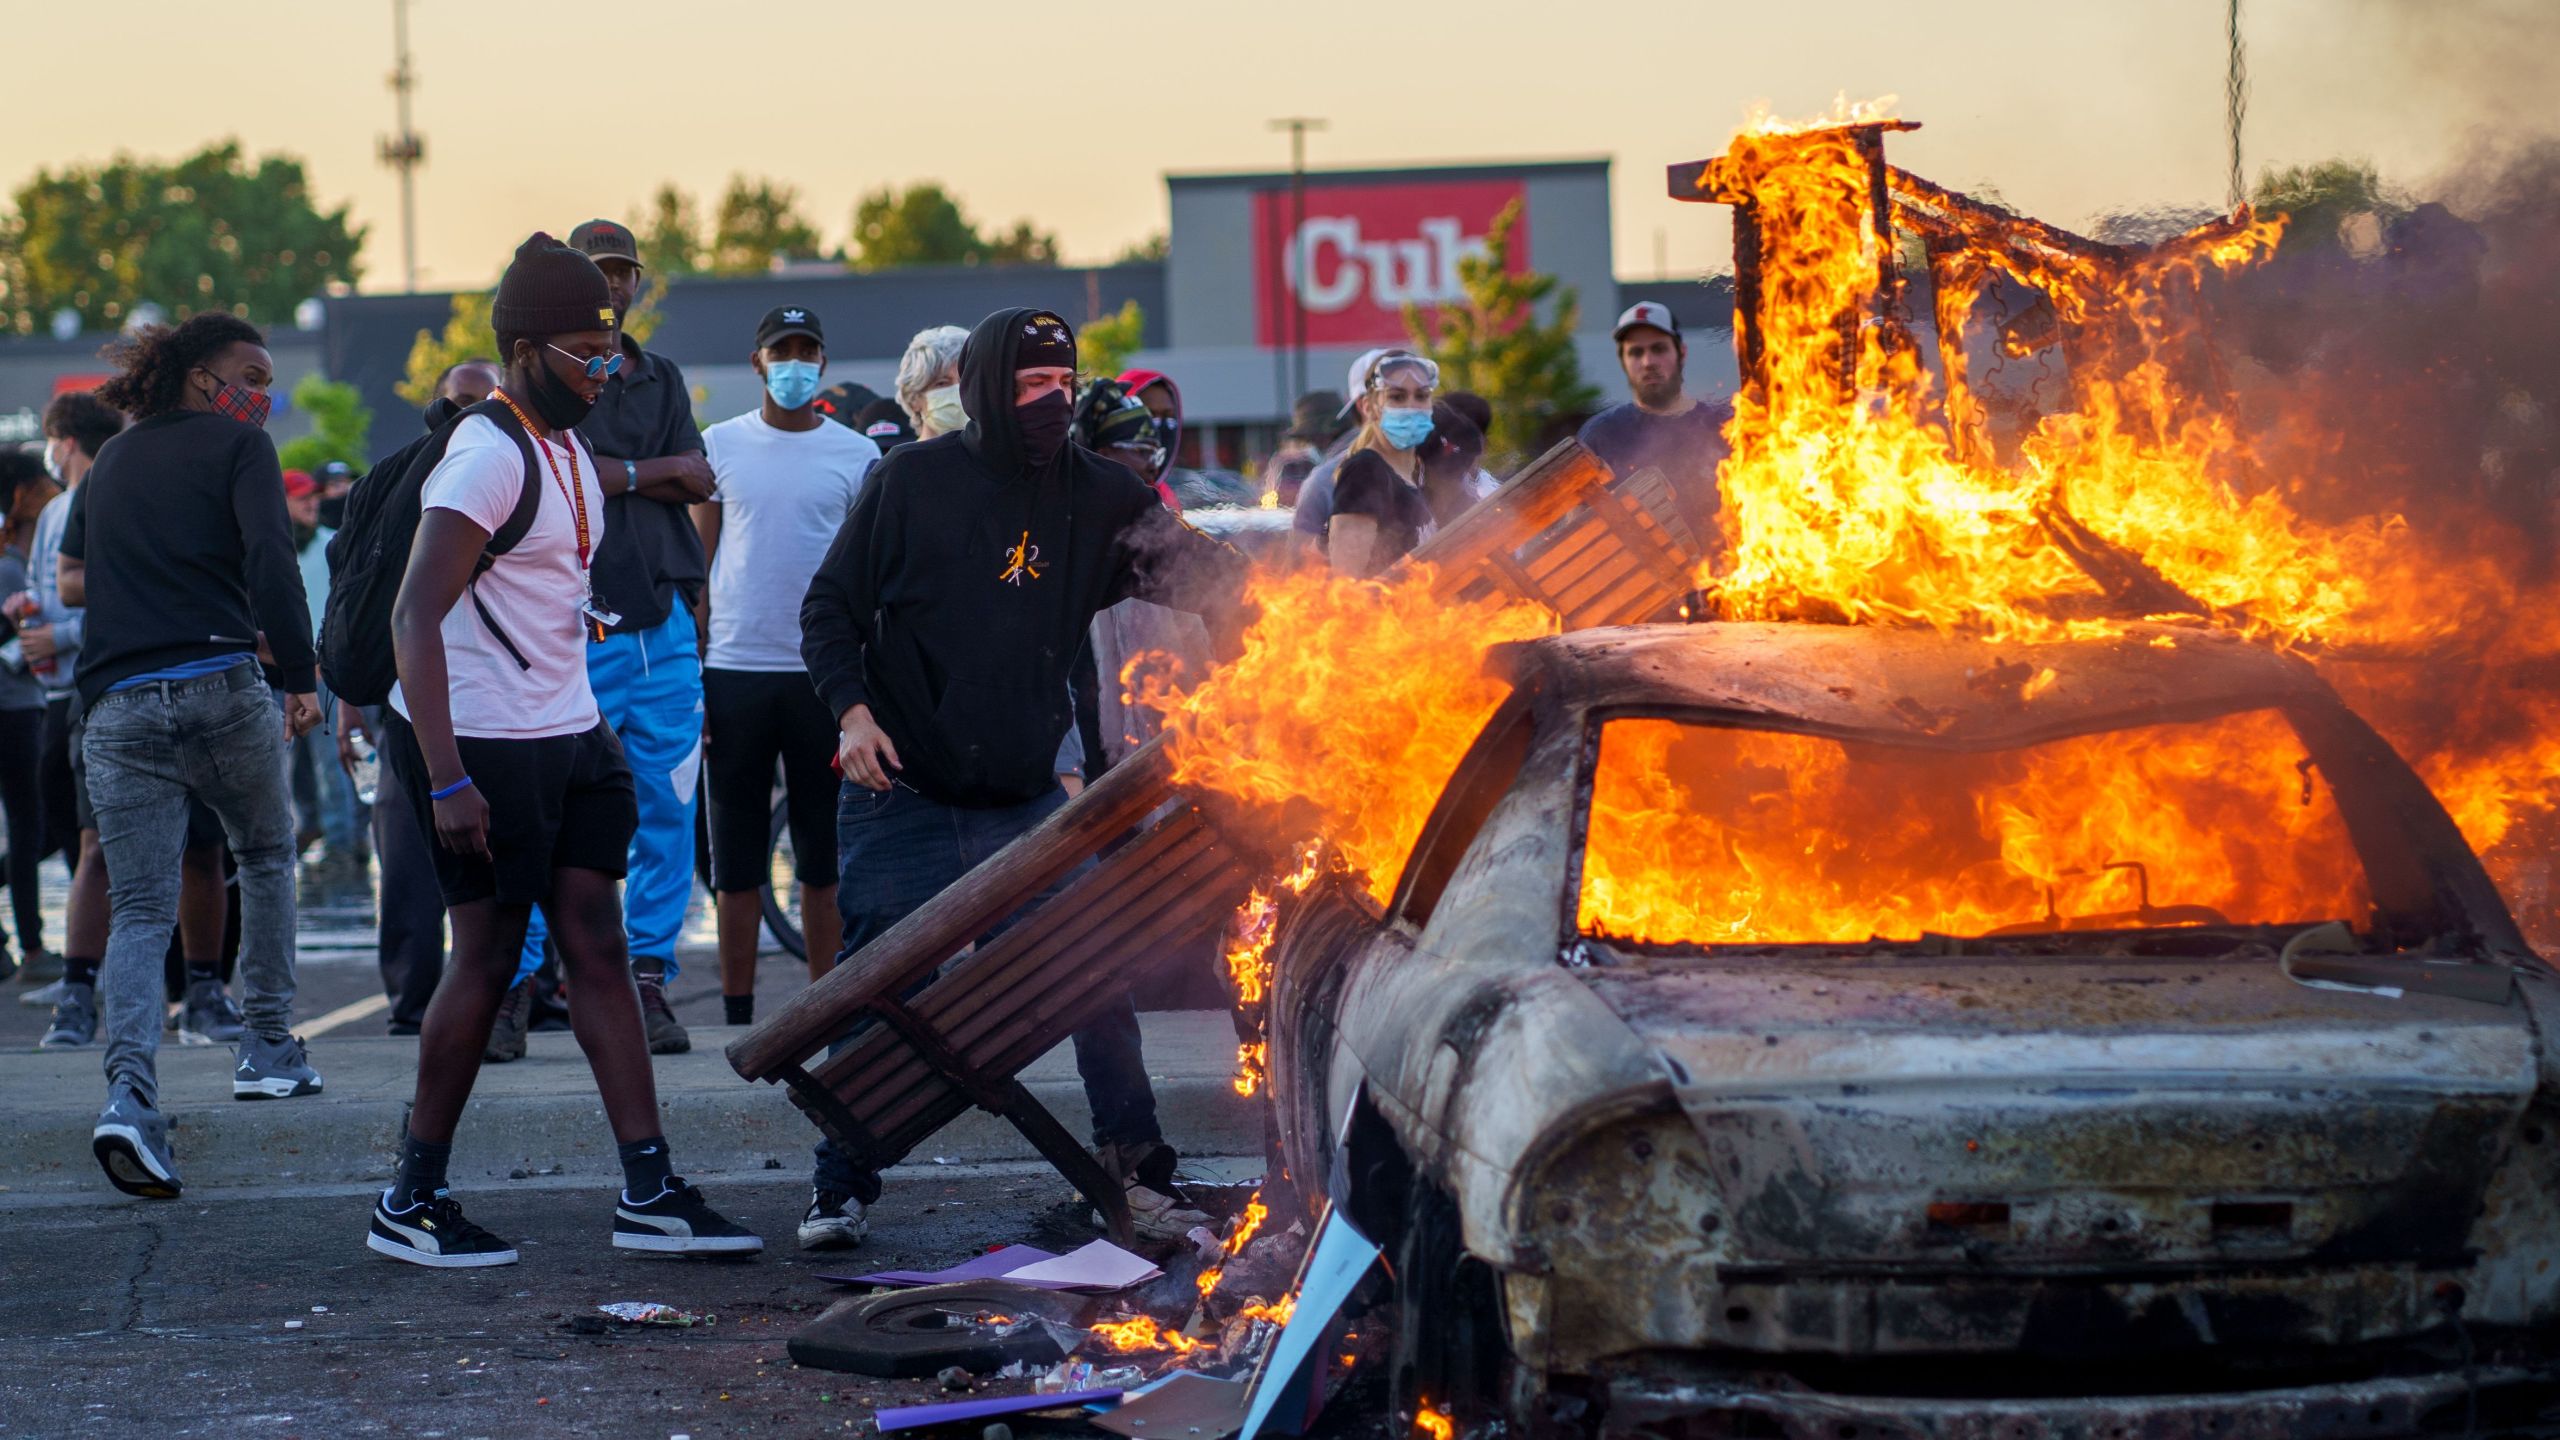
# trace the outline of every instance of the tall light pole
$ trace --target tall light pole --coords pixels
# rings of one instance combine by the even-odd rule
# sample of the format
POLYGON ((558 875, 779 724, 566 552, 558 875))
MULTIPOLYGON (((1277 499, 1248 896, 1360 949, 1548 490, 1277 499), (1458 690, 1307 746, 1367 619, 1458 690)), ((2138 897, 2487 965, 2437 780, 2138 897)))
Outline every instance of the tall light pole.
POLYGON ((1297 250, 1305 219, 1305 136, 1309 130, 1325 130, 1327 122, 1321 118, 1290 117, 1269 121, 1270 129, 1288 131, 1291 137, 1291 216, 1288 244, 1284 252, 1284 285, 1289 299, 1290 403, 1306 393, 1308 382, 1306 371, 1306 320, 1301 291, 1307 277, 1300 275, 1291 280, 1286 266, 1299 258, 1297 250))
POLYGON ((2228 0, 2227 13, 2228 66, 2226 84, 2226 120, 2228 147, 2228 204, 2235 213, 2247 198, 2242 151, 2242 131, 2247 108, 2248 84, 2244 43, 2241 28, 2242 0, 2228 0))
POLYGON ((396 65, 389 81, 397 100, 398 134, 379 141, 379 159, 399 172, 401 187, 401 215, 405 288, 412 293, 418 289, 414 175, 424 156, 424 143, 412 127, 410 100, 415 81, 408 41, 407 12, 408 0, 392 0, 395 29, 396 65))

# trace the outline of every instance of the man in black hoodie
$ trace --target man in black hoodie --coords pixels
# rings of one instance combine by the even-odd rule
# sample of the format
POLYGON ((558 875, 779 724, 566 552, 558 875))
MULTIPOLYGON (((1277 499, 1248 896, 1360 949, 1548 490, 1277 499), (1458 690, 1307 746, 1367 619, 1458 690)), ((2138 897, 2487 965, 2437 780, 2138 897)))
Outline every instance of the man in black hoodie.
MULTIPOLYGON (((839 898, 847 957, 1065 803, 1053 765, 1072 718, 1068 677, 1095 614, 1132 595, 1202 614, 1229 649, 1238 628, 1243 558, 1183 523, 1131 471, 1069 442, 1076 354, 1070 327, 1050 312, 1015 308, 986 317, 963 349, 960 382, 970 421, 964 430, 900 447, 881 461, 811 584, 802 611, 804 660, 840 731, 839 898)), ((1075 1038, 1103 1161, 1128 1184, 1133 1216, 1144 1233, 1177 1236, 1198 1220, 1173 1197, 1174 1152, 1162 1140, 1141 1054, 1135 1009, 1126 1002, 1075 1038)), ((822 1146, 801 1242, 810 1249, 857 1243, 881 1181, 822 1146)))

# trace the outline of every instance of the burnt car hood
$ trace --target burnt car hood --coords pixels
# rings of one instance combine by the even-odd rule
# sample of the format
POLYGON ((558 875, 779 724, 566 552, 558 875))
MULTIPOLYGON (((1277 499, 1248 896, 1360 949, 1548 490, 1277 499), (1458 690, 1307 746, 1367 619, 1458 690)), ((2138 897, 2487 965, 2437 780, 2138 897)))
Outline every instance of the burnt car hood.
POLYGON ((2271 961, 2034 958, 2029 959, 1754 958, 1643 960, 1582 972, 1589 987, 1648 1047, 1706 1146, 1732 1229, 1729 1264, 1783 1266, 2211 1264, 2453 1255, 2538 1077, 2537 1048, 2525 1008, 2414 994, 2397 999, 2311 989, 2286 980, 2271 961))

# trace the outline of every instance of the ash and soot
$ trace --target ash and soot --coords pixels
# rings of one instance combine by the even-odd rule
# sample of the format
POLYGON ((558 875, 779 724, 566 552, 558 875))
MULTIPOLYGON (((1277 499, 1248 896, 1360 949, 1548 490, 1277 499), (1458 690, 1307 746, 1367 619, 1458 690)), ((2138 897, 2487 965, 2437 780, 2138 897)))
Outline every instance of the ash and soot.
MULTIPOLYGON (((1850 113, 1802 127, 1755 120, 1698 176, 1702 197, 1735 206, 1742 375, 1721 481, 1720 542, 1696 579, 1711 619, 1927 627, 2013 646, 2024 706, 2051 682, 2038 643, 2160 624, 2236 634, 2309 660, 2421 770, 2531 931, 2550 932, 2542 867, 2560 768, 2560 605, 2554 605, 2554 470, 2560 451, 2560 145, 2512 152, 2470 185, 2471 218, 2436 203, 2361 222, 2377 241, 2363 252, 2245 209, 2149 247, 2101 245, 1884 166, 1881 139, 1907 123, 1850 113), (2062 396, 2005 397, 1989 372, 2020 358, 2069 377, 2062 396)), ((2240 923, 2363 917, 2369 907, 2326 786, 2281 717, 2271 711, 1923 768, 1822 740, 1647 722, 1613 722, 1598 758, 1580 912, 1584 933, 1660 944, 1829 941, 1991 931, 2066 916, 2151 916, 2150 877, 2174 873, 2182 901, 2240 923)), ((1556 617, 1529 605, 1443 603, 1416 574, 1357 583, 1303 572, 1256 579, 1261 615, 1241 658, 1194 688, 1141 695, 1166 716, 1179 781, 1241 802, 1291 844, 1321 834, 1330 860, 1383 901, 1453 767, 1507 691, 1483 666, 1492 645, 1552 631, 1556 617)), ((1257 996, 1277 877, 1240 923, 1239 988, 1257 996)))

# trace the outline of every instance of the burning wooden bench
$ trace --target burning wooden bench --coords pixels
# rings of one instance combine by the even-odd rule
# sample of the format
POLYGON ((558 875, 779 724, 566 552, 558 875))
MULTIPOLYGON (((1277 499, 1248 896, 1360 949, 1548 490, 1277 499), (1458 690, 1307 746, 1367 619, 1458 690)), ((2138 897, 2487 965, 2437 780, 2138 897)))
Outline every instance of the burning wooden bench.
MULTIPOLYGON (((1124 1243, 1130 1222, 1118 1182, 1014 1077, 1146 977, 1145 960, 1216 925, 1280 859, 1257 827, 1222 819, 1210 802, 1179 790, 1163 738, 1143 745, 1039 827, 975 869, 779 1009, 726 1052, 741 1077, 786 1084, 796 1105, 859 1165, 884 1170, 973 1105, 1006 1118, 1097 1207, 1124 1243)), ((1621 479, 1577 443, 1564 441, 1414 553, 1411 563, 1429 566, 1437 594, 1455 600, 1502 594, 1546 607, 1569 629, 1675 616, 1689 597, 1701 553, 1661 475, 1648 471, 1621 479)))

